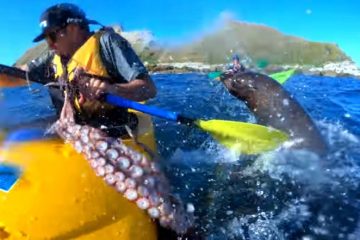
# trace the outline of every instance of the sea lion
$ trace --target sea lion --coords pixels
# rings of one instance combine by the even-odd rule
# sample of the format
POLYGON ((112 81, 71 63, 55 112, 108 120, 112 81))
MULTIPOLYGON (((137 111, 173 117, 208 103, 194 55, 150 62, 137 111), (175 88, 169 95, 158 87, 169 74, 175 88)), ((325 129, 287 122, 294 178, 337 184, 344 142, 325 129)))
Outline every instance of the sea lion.
POLYGON ((321 155, 326 152, 327 146, 322 137, 318 129, 310 117, 294 97, 288 92, 276 81, 266 75, 248 71, 233 73, 225 73, 221 75, 220 79, 225 86, 232 95, 243 101, 252 112, 257 120, 259 124, 270 126, 288 133, 291 139, 297 140, 293 147, 306 149, 321 155))

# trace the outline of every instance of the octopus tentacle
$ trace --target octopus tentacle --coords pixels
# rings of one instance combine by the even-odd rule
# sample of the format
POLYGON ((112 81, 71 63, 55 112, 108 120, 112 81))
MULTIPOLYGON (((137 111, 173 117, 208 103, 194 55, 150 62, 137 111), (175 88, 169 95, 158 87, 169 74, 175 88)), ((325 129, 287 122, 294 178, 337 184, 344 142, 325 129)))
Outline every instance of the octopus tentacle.
POLYGON ((94 169, 97 176, 102 177, 106 183, 113 187, 127 199, 134 202, 141 209, 147 211, 150 217, 158 220, 161 225, 172 229, 180 234, 184 233, 193 225, 193 218, 192 213, 186 212, 184 206, 179 198, 171 195, 170 191, 170 187, 166 178, 160 169, 155 159, 150 160, 144 154, 140 154, 124 144, 120 138, 116 139, 108 137, 105 133, 98 129, 86 125, 82 126, 75 123, 74 116, 74 110, 66 94, 64 104, 60 118, 52 127, 65 141, 73 145, 76 151, 84 155, 89 162, 90 166, 94 169))

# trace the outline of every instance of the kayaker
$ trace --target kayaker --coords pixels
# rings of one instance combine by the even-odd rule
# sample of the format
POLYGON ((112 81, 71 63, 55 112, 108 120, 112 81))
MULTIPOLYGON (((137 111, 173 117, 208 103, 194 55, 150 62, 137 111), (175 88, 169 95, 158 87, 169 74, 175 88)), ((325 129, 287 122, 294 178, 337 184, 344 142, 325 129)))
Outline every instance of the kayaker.
MULTIPOLYGON (((87 73, 86 82, 82 81, 81 87, 87 91, 87 97, 79 92, 74 104, 76 108, 76 119, 78 123, 85 123, 95 127, 100 127, 109 134, 113 136, 121 136, 124 132, 124 123, 133 128, 137 121, 135 116, 126 110, 110 106, 99 99, 104 93, 109 93, 127 98, 136 101, 144 101, 156 96, 156 88, 145 67, 128 42, 111 28, 106 28, 96 21, 87 19, 84 11, 74 4, 62 3, 50 7, 43 12, 40 18, 41 33, 32 41, 37 42, 46 40, 49 50, 46 54, 32 61, 24 67, 31 75, 44 80, 44 84, 51 82, 69 81, 75 83, 80 75, 74 72, 87 73), (88 24, 97 24, 102 26, 99 31, 91 32, 88 24)), ((63 105, 63 91, 52 87, 49 90, 55 107, 59 113, 63 105)), ((85 75, 81 74, 83 81, 85 75)))
POLYGON ((245 67, 240 63, 240 58, 238 54, 234 54, 232 57, 232 64, 227 68, 225 72, 227 73, 231 73, 234 74, 238 72, 242 72, 245 71, 245 67))

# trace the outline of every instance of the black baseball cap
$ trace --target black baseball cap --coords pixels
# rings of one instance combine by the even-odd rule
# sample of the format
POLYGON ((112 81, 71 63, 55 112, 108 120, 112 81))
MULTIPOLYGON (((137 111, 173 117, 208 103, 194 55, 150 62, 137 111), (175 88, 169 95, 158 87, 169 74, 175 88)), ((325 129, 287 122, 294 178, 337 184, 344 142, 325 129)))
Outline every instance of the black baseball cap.
POLYGON ((85 14, 83 10, 82 10, 77 6, 73 4, 67 3, 63 3, 61 4, 57 4, 46 9, 42 14, 40 18, 40 26, 42 30, 42 33, 32 40, 34 42, 38 42, 44 39, 46 33, 49 29, 58 28, 62 28, 71 23, 84 24, 100 24, 96 21, 87 19, 85 14))

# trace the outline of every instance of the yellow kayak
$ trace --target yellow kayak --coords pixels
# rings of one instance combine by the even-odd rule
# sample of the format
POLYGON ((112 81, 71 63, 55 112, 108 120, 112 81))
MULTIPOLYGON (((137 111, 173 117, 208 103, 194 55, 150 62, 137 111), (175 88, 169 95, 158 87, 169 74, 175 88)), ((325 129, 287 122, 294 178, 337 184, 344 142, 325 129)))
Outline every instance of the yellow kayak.
MULTIPOLYGON (((82 156, 75 152, 71 146, 65 144, 60 140, 54 139, 50 140, 41 139, 7 144, 0 152, 1 164, 13 166, 21 170, 19 176, 9 190, 0 190, 0 239, 12 240, 17 239, 109 239, 129 240, 144 239, 150 240, 157 239, 156 225, 145 212, 139 209, 136 204, 126 199, 113 188, 107 185, 101 178, 96 176, 89 164, 82 156)), ((146 145, 154 151, 156 147, 152 123, 150 117, 137 113, 139 119, 138 134, 138 140, 146 145)), ((133 141, 129 139, 124 142, 134 147, 133 141)), ((0 184, 2 174, 0 170, 0 184)))

